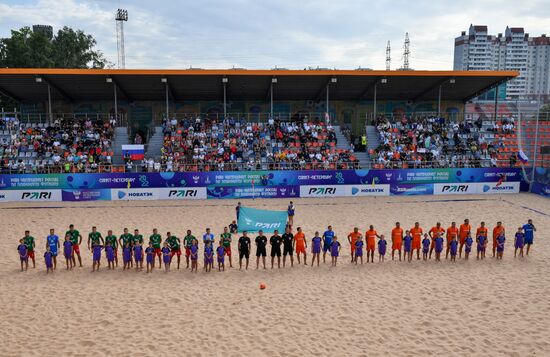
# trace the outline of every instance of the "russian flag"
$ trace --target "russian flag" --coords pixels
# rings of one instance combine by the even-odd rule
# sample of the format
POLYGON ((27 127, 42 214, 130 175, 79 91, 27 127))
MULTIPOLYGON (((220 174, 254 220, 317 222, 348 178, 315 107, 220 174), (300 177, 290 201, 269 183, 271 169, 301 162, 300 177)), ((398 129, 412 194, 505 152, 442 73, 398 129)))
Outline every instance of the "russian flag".
POLYGON ((522 151, 524 150, 520 150, 518 153, 518 157, 521 162, 526 163, 530 160, 528 158, 527 155, 522 151))
POLYGON ((122 153, 123 157, 129 157, 132 161, 145 159, 144 158, 144 145, 137 145, 133 144, 135 145, 122 145, 122 153))

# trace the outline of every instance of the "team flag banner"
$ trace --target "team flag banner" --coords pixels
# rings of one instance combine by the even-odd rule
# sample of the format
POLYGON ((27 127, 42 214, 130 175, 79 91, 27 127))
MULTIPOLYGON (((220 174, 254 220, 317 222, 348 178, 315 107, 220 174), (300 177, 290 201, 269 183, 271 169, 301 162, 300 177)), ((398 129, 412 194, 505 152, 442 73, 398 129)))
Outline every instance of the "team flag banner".
POLYGON ((130 157, 130 159, 134 161, 136 160, 140 160, 144 159, 144 145, 139 145, 133 144, 131 145, 123 145, 121 146, 122 152, 123 157, 130 157))
POLYGON ((250 232, 256 232, 261 230, 265 233, 271 233, 277 230, 282 233, 284 232, 287 222, 287 211, 281 211, 263 210, 246 207, 241 207, 239 212, 238 227, 239 232, 247 231, 250 232))

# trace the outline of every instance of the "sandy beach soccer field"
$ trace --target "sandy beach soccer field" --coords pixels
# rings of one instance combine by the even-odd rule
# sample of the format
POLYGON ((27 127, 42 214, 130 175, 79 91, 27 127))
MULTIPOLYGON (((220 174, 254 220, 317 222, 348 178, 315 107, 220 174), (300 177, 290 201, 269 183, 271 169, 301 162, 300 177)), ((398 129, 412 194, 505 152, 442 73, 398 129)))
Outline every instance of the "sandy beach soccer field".
MULTIPOLYGON (((55 203, 50 205, 0 204, 0 305, 2 309, 0 328, 0 356, 54 355, 65 356, 163 356, 218 356, 233 355, 256 356, 344 356, 431 355, 550 355, 550 240, 550 200, 531 194, 497 196, 437 196, 313 199, 297 199, 295 224, 303 227, 309 242, 315 230, 323 231, 330 223, 342 242, 356 224, 363 233, 370 223, 388 237, 396 220, 409 229, 417 219, 426 232, 439 220, 446 229, 454 219, 459 224, 467 217, 475 228, 484 219, 491 231, 497 220, 502 220, 507 230, 508 238, 503 262, 489 257, 485 261, 429 262, 415 261, 409 263, 390 261, 359 266, 351 265, 347 241, 343 243, 342 256, 336 269, 322 263, 320 268, 299 266, 255 271, 255 257, 251 258, 251 270, 244 272, 234 268, 222 273, 212 272, 192 274, 184 268, 167 274, 158 269, 152 274, 106 270, 104 260, 100 273, 91 273, 91 253, 82 247, 84 266, 68 273, 61 262, 54 274, 46 275, 42 256, 49 227, 62 234, 72 222, 85 238, 94 224, 104 236, 109 228, 118 236, 124 227, 140 229, 146 240, 155 226, 164 235, 169 230, 182 239, 187 228, 199 237, 210 226, 218 239, 222 228, 233 220, 236 201, 55 203), (537 229, 531 255, 523 259, 513 259, 513 232, 531 217, 537 229), (37 267, 21 274, 16 248, 25 228, 37 239, 37 267), (259 290, 260 281, 267 283, 267 289, 259 290)), ((246 206, 270 209, 286 209, 287 200, 243 200, 246 206)))

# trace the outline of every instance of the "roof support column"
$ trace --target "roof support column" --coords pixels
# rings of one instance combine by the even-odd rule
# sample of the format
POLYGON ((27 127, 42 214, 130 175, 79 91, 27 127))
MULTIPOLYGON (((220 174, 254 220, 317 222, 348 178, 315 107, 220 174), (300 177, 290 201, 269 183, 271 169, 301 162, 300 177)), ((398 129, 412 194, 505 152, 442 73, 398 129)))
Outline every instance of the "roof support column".
POLYGON ((52 107, 51 98, 51 90, 49 82, 47 85, 48 97, 48 108, 49 122, 52 123, 53 121, 52 107))
POLYGON ((226 87, 228 82, 228 78, 227 77, 223 77, 225 78, 222 78, 223 88, 223 104, 224 120, 226 119, 227 115, 227 98, 226 87))
POLYGON ((494 107, 494 121, 497 121, 498 107, 498 94, 499 92, 498 87, 499 87, 498 84, 495 88, 495 92, 494 107))
POLYGON ((441 109, 441 98, 442 86, 440 83, 438 91, 438 117, 440 117, 441 109))
POLYGON ((377 81, 374 86, 374 90, 373 107, 373 119, 376 120, 377 116, 377 87, 378 81, 377 81))
POLYGON ((272 119, 274 114, 273 109, 273 94, 274 84, 277 83, 277 78, 273 78, 271 79, 270 90, 270 115, 272 119))

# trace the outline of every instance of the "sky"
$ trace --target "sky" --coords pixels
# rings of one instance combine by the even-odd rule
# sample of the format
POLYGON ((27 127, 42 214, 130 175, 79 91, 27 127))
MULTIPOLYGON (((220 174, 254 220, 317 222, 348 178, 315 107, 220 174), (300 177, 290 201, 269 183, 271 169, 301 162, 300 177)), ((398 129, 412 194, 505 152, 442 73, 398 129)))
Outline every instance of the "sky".
POLYGON ((387 41, 391 42, 391 69, 402 67, 405 32, 410 36, 410 67, 419 70, 451 70, 453 65, 454 38, 471 25, 488 25, 490 34, 504 32, 506 26, 523 27, 530 35, 550 34, 550 8, 544 0, 526 0, 522 2, 505 0, 422 1, 348 0, 317 1, 303 0, 203 0, 199 1, 135 0, 104 0, 96 1, 60 0, 0 0, 0 37, 9 36, 10 30, 35 24, 53 25, 55 31, 64 26, 80 29, 96 37, 98 49, 117 67, 117 51, 115 13, 117 8, 128 9, 129 21, 124 23, 126 62, 126 68, 230 68, 265 69, 274 68, 303 69, 309 67, 348 69, 363 68, 384 69, 387 41))

